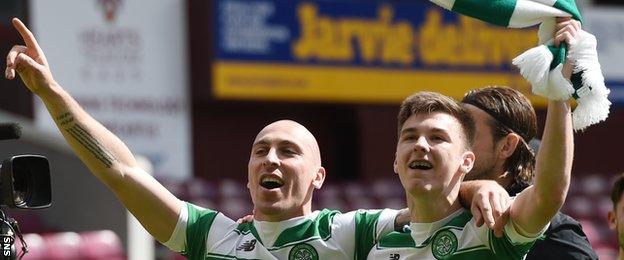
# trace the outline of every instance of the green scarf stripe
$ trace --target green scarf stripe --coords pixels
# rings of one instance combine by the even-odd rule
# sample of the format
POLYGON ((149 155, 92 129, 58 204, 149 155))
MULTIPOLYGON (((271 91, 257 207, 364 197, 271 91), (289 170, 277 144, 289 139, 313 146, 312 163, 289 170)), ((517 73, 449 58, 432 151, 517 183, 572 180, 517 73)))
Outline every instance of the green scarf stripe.
POLYGON ((452 11, 456 12, 490 23, 501 26, 507 27, 512 16, 516 5, 517 0, 486 0, 488 1, 480 0, 456 0, 453 6, 452 11))
POLYGON ((557 0, 553 6, 554 7, 558 9, 562 10, 572 15, 573 18, 581 22, 582 22, 582 17, 575 2, 575 0, 557 0))
POLYGON ((570 80, 572 83, 573 87, 575 90, 572 96, 573 96, 574 99, 578 99, 580 98, 578 95, 578 89, 579 89, 583 86, 582 79, 583 72, 579 72, 577 73, 573 73, 570 78, 570 80))
POLYGON ((192 205, 187 203, 188 215, 187 238, 186 236, 187 248, 183 254, 189 259, 204 259, 206 250, 206 240, 212 224, 218 213, 219 212, 207 209, 205 210, 199 210, 192 205))
POLYGON ((554 69, 556 67, 564 62, 567 52, 567 44, 565 43, 561 43, 560 46, 561 47, 547 46, 549 50, 553 55, 553 59, 550 65, 550 70, 554 69))

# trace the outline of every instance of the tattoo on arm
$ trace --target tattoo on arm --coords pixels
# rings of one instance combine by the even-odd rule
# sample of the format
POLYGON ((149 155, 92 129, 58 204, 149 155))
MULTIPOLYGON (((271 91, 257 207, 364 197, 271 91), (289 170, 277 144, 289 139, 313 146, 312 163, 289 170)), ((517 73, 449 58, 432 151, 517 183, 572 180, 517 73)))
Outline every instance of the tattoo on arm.
POLYGON ((84 128, 77 122, 75 122, 74 117, 69 113, 65 113, 55 118, 60 126, 64 130, 68 133, 86 149, 97 159, 102 163, 103 163, 105 167, 110 168, 116 159, 110 151, 109 151, 95 138, 84 128))

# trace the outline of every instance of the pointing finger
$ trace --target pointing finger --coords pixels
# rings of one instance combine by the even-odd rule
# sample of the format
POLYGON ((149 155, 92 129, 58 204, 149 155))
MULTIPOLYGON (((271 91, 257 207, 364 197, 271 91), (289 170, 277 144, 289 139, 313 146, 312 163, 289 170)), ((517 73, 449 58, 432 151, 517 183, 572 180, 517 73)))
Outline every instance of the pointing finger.
POLYGON ((19 33, 23 39, 27 47, 31 48, 37 52, 37 54, 42 55, 42 52, 34 36, 30 30, 26 27, 22 21, 17 18, 13 18, 12 23, 15 28, 19 33))
POLYGON ((490 203, 489 198, 483 197, 481 197, 480 203, 481 213, 483 220, 487 226, 488 228, 492 228, 494 225, 495 221, 493 216, 492 209, 490 203))

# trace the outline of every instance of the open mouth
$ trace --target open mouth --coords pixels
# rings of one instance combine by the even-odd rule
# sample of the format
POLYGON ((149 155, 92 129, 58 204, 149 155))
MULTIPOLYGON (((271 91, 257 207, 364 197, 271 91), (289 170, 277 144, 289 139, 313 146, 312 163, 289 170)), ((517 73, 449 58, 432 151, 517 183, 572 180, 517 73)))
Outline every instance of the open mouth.
POLYGON ((260 181, 260 185, 265 188, 268 189, 273 189, 282 187, 284 184, 283 180, 280 179, 280 178, 273 176, 265 175, 267 176, 262 177, 260 181))
POLYGON ((429 170, 433 168, 433 166, 430 162, 423 160, 417 160, 413 161, 407 166, 411 169, 425 170, 429 170))

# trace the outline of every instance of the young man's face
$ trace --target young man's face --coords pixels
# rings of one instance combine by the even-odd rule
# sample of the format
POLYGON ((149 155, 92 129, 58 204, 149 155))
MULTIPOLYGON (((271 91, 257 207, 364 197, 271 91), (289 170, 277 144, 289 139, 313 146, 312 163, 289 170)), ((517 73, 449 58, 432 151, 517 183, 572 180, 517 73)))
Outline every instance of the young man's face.
POLYGON ((497 155, 496 146, 492 132, 491 120, 494 120, 489 114, 475 106, 468 104, 461 104, 471 115, 475 123, 476 132, 475 135, 475 141, 472 150, 476 158, 472 170, 466 175, 465 180, 494 179, 498 178, 502 172, 496 172, 497 155))
POLYGON ((624 203, 622 197, 623 193, 621 196, 620 194, 620 199, 616 205, 614 205, 614 209, 608 213, 608 222, 610 229, 616 231, 618 238, 618 243, 621 249, 624 250, 624 203))
POLYGON ((248 185, 254 205, 255 219, 277 221, 303 215, 303 206, 311 202, 312 193, 314 188, 320 188, 324 179, 325 173, 320 163, 320 157, 318 147, 314 138, 303 126, 291 121, 279 121, 265 127, 257 136, 252 147, 248 167, 248 185))
POLYGON ((427 193, 442 193, 451 185, 459 185, 464 174, 472 168, 474 159, 474 154, 466 149, 462 127, 457 119, 446 113, 435 112, 428 114, 418 114, 410 116, 403 125, 400 132, 397 147, 394 168, 395 172, 398 173, 405 190, 413 196, 421 195, 427 193))

